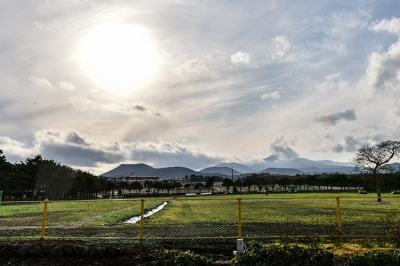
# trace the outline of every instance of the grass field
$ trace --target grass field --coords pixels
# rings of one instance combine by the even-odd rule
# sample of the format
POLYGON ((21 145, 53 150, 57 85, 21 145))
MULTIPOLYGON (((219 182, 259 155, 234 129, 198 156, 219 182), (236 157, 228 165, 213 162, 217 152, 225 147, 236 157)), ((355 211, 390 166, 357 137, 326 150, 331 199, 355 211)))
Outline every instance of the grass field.
MULTIPOLYGON (((300 193, 296 194, 257 194, 241 195, 241 206, 243 237, 275 236, 284 233, 296 235, 307 233, 317 233, 321 235, 327 235, 337 228, 336 193, 300 193)), ((187 198, 171 201, 164 211, 156 214, 146 221, 146 225, 154 230, 162 227, 171 234, 184 237, 193 236, 220 236, 233 237, 237 235, 238 211, 237 195, 225 195, 224 197, 214 196, 207 197, 200 201, 198 197, 187 198)), ((381 220, 387 213, 399 207, 400 197, 387 194, 382 204, 376 204, 376 195, 371 194, 363 195, 352 193, 341 193, 340 202, 344 233, 351 235, 381 234, 383 229, 381 220)), ((167 237, 167 233, 162 236, 167 237)))
MULTIPOLYGON (((275 236, 283 234, 300 235, 308 233, 317 233, 321 235, 327 235, 337 228, 337 214, 335 193, 294 193, 292 194, 241 194, 241 217, 243 237, 262 237, 275 236)), ((145 219, 144 224, 144 233, 146 238, 188 238, 211 237, 238 237, 238 195, 229 194, 221 196, 207 196, 167 198, 145 198, 145 209, 149 210, 161 204, 164 200, 168 202, 164 209, 145 219)), ((140 214, 141 203, 140 199, 126 200, 113 200, 103 199, 91 201, 69 201, 49 202, 48 207, 46 236, 50 237, 77 238, 96 237, 139 238, 139 224, 127 224, 123 222, 132 217, 140 214)), ((396 195, 383 194, 383 203, 376 204, 376 194, 359 195, 355 193, 341 193, 339 195, 344 234, 348 236, 381 234, 383 229, 382 219, 387 213, 400 208, 400 197, 396 195)), ((0 208, 0 237, 26 237, 39 236, 41 226, 44 204, 40 202, 3 202, 0 208)))

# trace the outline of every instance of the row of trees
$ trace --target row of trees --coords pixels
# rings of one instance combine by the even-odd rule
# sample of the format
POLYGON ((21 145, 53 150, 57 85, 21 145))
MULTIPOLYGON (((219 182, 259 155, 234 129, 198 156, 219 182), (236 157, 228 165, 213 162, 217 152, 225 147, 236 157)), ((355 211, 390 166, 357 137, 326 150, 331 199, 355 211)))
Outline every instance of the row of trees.
POLYGON ((213 176, 211 177, 206 177, 205 185, 204 182, 188 183, 182 184, 181 182, 175 181, 171 182, 167 180, 165 181, 146 181, 142 184, 137 181, 130 184, 126 182, 122 182, 118 183, 118 186, 123 189, 131 191, 135 187, 141 187, 135 191, 140 193, 143 188, 146 188, 146 192, 148 193, 152 192, 157 194, 161 191, 167 191, 168 196, 172 190, 176 190, 176 193, 181 193, 182 188, 188 193, 191 187, 197 190, 201 193, 202 188, 206 188, 208 192, 213 188, 214 184, 215 177, 213 176))
POLYGON ((192 187, 199 191, 203 188, 210 190, 213 186, 215 178, 219 179, 220 177, 211 177, 196 176, 191 179, 196 179, 205 180, 205 184, 201 182, 182 184, 181 182, 157 181, 145 181, 143 184, 137 181, 131 183, 125 182, 115 182, 102 177, 98 177, 88 172, 77 169, 73 169, 69 166, 63 165, 53 160, 44 159, 40 154, 17 163, 12 163, 8 162, 2 150, 0 150, 0 188, 3 192, 3 197, 16 198, 24 198, 33 200, 45 198, 52 199, 85 198, 96 198, 99 192, 106 192, 108 197, 117 194, 122 194, 126 191, 140 193, 145 188, 147 193, 153 192, 158 193, 165 190, 168 194, 175 189, 178 194, 183 188, 188 190, 192 187))
MULTIPOLYGON (((196 175, 193 174, 188 177, 189 176, 185 176, 185 180, 187 180, 192 183, 196 183, 207 182, 210 176, 196 175)), ((224 178, 219 176, 212 176, 215 183, 216 182, 222 182, 224 178)))
MULTIPOLYGON (((375 188, 375 179, 373 175, 369 173, 361 173, 348 175, 344 174, 336 173, 334 174, 308 175, 284 176, 274 176, 267 174, 254 174, 234 180, 233 182, 231 178, 226 178, 222 180, 222 185, 229 192, 231 188, 240 193, 244 187, 249 192, 260 191, 264 189, 274 192, 277 187, 280 187, 280 191, 287 191, 289 185, 295 185, 298 191, 304 191, 308 190, 319 191, 327 191, 339 188, 343 190, 346 188, 352 188, 355 190, 363 188, 370 189, 375 188)), ((107 191, 118 190, 121 195, 126 191, 140 193, 144 191, 149 194, 150 193, 158 194, 165 191, 168 195, 173 191, 176 193, 188 193, 190 189, 195 189, 197 193, 214 191, 215 177, 205 177, 203 182, 190 182, 182 184, 181 182, 164 180, 165 181, 145 181, 143 184, 137 181, 131 183, 125 182, 118 182, 109 184, 107 191)), ((400 171, 394 171, 380 174, 381 186, 388 189, 399 189, 400 171)), ((221 182, 219 176, 217 182, 221 182)))
POLYGON ((89 197, 91 194, 94 198, 98 192, 114 189, 115 184, 103 178, 99 178, 91 173, 85 171, 72 169, 71 167, 58 163, 53 160, 48 160, 39 155, 14 164, 8 162, 2 150, 0 150, 0 189, 5 197, 22 198, 24 194, 28 199, 34 200, 45 196, 52 199, 62 199, 72 195, 89 197))
MULTIPOLYGON (((266 174, 253 174, 244 178, 240 178, 234 181, 229 178, 225 178, 222 183, 222 186, 226 187, 228 193, 232 186, 241 192, 243 188, 247 188, 247 191, 260 191, 263 189, 274 192, 276 187, 280 187, 282 191, 287 191, 288 185, 295 185, 298 191, 303 191, 308 190, 319 191, 323 190, 327 191, 336 188, 343 190, 347 187, 356 190, 362 188, 375 188, 375 179, 373 175, 368 173, 362 173, 346 175, 346 174, 335 173, 333 174, 309 175, 283 176, 274 176, 266 174)), ((400 178, 400 174, 399 170, 394 172, 383 173, 379 175, 381 182, 381 187, 392 189, 398 189, 400 178)))

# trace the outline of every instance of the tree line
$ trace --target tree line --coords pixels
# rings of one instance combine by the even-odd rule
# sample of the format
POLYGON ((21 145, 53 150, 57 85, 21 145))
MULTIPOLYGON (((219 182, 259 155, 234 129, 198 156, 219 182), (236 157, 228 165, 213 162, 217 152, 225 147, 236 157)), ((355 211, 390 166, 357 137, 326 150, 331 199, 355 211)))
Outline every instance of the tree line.
MULTIPOLYGON (((229 192, 232 187, 232 192, 242 192, 242 188, 246 188, 248 192, 259 192, 263 190, 275 192, 276 187, 281 187, 280 191, 287 191, 289 185, 296 186, 297 191, 330 191, 339 189, 344 190, 348 188, 356 190, 361 189, 376 189, 376 178, 373 174, 366 172, 362 172, 358 173, 350 174, 336 173, 327 174, 325 173, 321 174, 286 176, 279 176, 269 175, 268 173, 260 174, 252 174, 243 178, 239 178, 234 181, 230 178, 225 178, 222 183, 222 186, 229 192)), ((380 186, 388 190, 393 190, 400 189, 400 171, 396 171, 388 172, 379 174, 380 186)))
POLYGON ((63 165, 53 160, 44 159, 40 154, 33 157, 29 157, 24 161, 13 163, 8 162, 2 150, 0 150, 0 191, 3 191, 3 198, 27 199, 34 200, 47 198, 52 199, 63 199, 75 197, 84 198, 96 197, 98 192, 108 190, 113 188, 114 184, 104 178, 100 178, 88 172, 77 169, 73 169, 69 166, 63 165))

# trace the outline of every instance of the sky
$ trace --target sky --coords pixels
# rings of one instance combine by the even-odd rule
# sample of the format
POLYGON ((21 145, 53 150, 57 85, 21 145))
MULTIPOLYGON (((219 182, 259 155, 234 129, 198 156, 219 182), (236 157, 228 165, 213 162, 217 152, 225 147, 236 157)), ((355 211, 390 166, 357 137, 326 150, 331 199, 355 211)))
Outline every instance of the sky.
POLYGON ((146 163, 154 167, 183 166, 197 170, 224 162, 250 164, 262 161, 285 161, 297 158, 349 162, 360 145, 371 145, 384 140, 399 140, 400 123, 400 11, 398 0, 329 0, 323 1, 255 0, 251 1, 219 0, 212 1, 186 0, 131 1, 63 0, 1 0, 0 6, 0 147, 9 162, 18 162, 38 154, 66 165, 99 174, 108 171, 122 163, 146 163))

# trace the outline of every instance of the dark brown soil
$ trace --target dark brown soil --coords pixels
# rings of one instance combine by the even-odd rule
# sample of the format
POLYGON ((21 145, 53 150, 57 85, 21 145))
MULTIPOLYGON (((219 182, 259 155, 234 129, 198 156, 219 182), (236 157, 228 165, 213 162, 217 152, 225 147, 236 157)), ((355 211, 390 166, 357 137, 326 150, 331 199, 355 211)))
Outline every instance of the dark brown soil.
POLYGON ((11 252, 2 254, 0 258, 0 265, 30 265, 44 265, 48 266, 57 265, 70 266, 93 265, 174 265, 175 254, 180 251, 185 251, 189 250, 195 253, 203 256, 210 260, 210 265, 232 265, 233 252, 236 248, 235 240, 212 242, 171 241, 167 242, 137 243, 91 243, 79 241, 70 241, 14 242, 1 243, 3 247, 12 247, 16 250, 23 245, 29 243, 32 245, 42 245, 44 242, 53 248, 56 246, 70 246, 83 245, 91 247, 95 246, 100 249, 101 247, 102 252, 96 255, 92 254, 82 255, 75 252, 68 253, 66 252, 56 255, 49 252, 36 255, 29 254, 23 255, 11 252))

